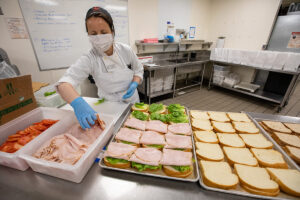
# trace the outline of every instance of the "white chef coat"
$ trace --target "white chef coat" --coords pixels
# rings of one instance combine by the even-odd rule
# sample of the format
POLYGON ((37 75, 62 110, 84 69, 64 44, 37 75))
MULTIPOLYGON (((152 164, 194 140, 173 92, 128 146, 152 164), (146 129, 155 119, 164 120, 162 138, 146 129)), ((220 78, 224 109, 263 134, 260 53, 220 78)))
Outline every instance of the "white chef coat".
MULTIPOLYGON (((77 63, 71 65, 63 76, 57 83, 66 82, 71 84, 74 88, 81 84, 88 76, 90 73, 93 77, 96 85, 98 89, 98 94, 99 98, 104 98, 110 101, 122 101, 122 97, 126 92, 133 78, 133 76, 137 76, 143 79, 143 67, 136 55, 133 51, 128 45, 120 43, 114 43, 114 51, 112 56, 102 56, 93 48, 86 54, 80 57, 76 62, 77 63), (131 69, 127 68, 131 65, 131 69)), ((136 90, 133 96, 125 100, 128 102, 134 103, 139 101, 137 90, 136 90)))

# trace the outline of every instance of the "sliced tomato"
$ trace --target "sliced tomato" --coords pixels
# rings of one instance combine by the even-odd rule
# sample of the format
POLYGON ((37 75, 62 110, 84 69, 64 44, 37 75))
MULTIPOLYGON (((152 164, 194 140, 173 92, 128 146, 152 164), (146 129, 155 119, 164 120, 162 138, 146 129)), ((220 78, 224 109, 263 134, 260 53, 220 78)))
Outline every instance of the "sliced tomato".
POLYGON ((31 141, 32 137, 28 136, 25 136, 21 138, 18 140, 18 142, 20 145, 24 145, 31 141))

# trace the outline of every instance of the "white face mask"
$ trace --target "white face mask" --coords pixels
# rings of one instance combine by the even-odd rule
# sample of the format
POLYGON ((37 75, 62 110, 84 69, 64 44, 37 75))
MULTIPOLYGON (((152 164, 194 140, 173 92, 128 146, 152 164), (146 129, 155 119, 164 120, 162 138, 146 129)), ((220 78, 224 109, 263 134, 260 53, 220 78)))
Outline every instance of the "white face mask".
POLYGON ((94 48, 102 55, 112 46, 114 40, 112 34, 101 34, 97 35, 89 35, 89 40, 94 48))

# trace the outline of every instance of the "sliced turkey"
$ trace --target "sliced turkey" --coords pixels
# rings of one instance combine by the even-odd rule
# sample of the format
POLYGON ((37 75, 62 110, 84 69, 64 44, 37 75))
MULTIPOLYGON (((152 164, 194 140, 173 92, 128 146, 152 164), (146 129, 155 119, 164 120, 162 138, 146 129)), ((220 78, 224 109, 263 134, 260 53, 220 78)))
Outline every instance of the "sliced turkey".
POLYGON ((107 149, 104 154, 104 157, 109 157, 122 159, 129 160, 130 157, 137 148, 137 147, 130 145, 121 143, 111 142, 107 148, 107 149))
POLYGON ((146 122, 135 118, 129 118, 125 121, 124 126, 127 127, 132 128, 140 130, 143 130, 144 131, 146 127, 146 122))
POLYGON ((165 148, 173 149, 171 148, 189 149, 192 149, 192 141, 190 136, 174 135, 176 134, 174 134, 169 133, 165 135, 167 146, 166 144, 165 148))
POLYGON ((192 154, 191 152, 177 151, 179 150, 164 149, 163 152, 162 161, 161 159, 160 164, 165 165, 182 166, 187 166, 192 165, 192 154))
POLYGON ((161 134, 157 132, 153 131, 146 131, 144 132, 143 132, 141 137, 140 139, 140 143, 142 144, 149 145, 154 144, 161 145, 165 145, 165 139, 164 135, 161 134))
POLYGON ((191 135, 192 131, 190 126, 189 123, 176 123, 178 124, 173 124, 168 126, 168 131, 174 134, 180 134, 187 135, 191 135))
POLYGON ((147 121, 146 124, 146 130, 154 131, 162 133, 167 133, 168 127, 168 125, 158 120, 149 120, 151 121, 147 121))
POLYGON ((139 144, 139 142, 141 135, 142 132, 141 131, 127 128, 121 128, 117 134, 116 133, 115 139, 129 142, 132 142, 136 144, 139 144))
POLYGON ((162 152, 158 150, 155 148, 137 148, 135 152, 132 155, 129 160, 130 161, 142 164, 145 164, 154 166, 158 166, 160 161, 162 157, 162 152))

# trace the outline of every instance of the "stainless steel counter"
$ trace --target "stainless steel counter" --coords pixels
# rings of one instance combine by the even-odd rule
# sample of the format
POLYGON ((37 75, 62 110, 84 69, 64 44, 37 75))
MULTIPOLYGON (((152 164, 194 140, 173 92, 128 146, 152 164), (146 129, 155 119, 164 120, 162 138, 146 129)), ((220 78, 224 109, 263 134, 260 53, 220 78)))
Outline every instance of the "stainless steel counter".
POLYGON ((185 59, 181 59, 177 60, 162 60, 153 62, 158 66, 154 66, 148 67, 150 66, 144 66, 144 69, 148 71, 153 71, 161 69, 169 69, 174 68, 187 66, 192 65, 197 65, 206 63, 210 61, 209 59, 206 60, 192 59, 189 61, 188 61, 185 59))

